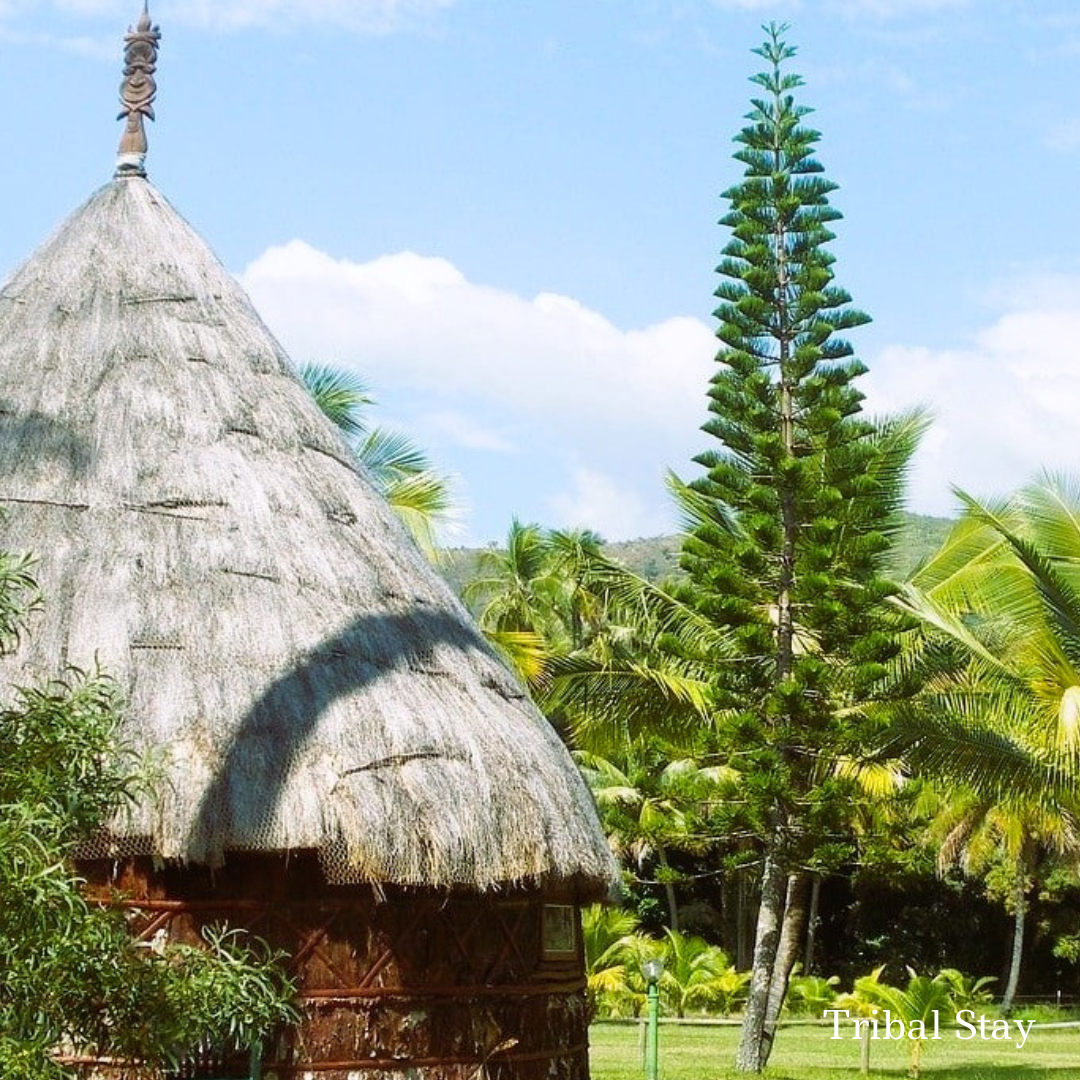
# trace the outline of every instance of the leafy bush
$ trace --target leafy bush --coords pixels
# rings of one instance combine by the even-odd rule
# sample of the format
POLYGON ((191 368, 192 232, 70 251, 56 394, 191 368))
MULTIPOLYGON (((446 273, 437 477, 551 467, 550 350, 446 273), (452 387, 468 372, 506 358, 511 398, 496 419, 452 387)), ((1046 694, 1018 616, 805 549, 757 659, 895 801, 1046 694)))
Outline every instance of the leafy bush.
POLYGON ((637 917, 630 912, 597 906, 584 909, 582 921, 590 1002, 594 1015, 602 1017, 639 1016, 647 1003, 647 984, 642 972, 646 961, 658 957, 664 959, 664 970, 658 984, 661 1006, 668 1014, 683 1017, 689 1012, 706 1012, 713 1015, 727 1015, 744 1004, 750 974, 736 971, 724 951, 698 937, 667 930, 662 941, 641 933, 637 917))
POLYGON ((987 987, 997 981, 996 977, 987 976, 979 977, 966 976, 956 969, 948 968, 940 970, 934 981, 942 983, 948 988, 954 1010, 973 1009, 985 1005, 993 1001, 993 994, 987 987))
POLYGON ((838 994, 836 987, 840 981, 838 976, 825 977, 800 975, 796 974, 790 979, 787 1000, 787 1008, 794 1015, 822 1018, 824 1010, 835 1007, 838 994))
MULTIPOLYGON (((75 848, 110 819, 138 787, 133 755, 123 750, 117 735, 118 696, 114 685, 101 675, 72 672, 65 681, 12 692, 10 707, 0 709, 0 1075, 6 1080, 60 1080, 71 1075, 53 1057, 58 1046, 76 1053, 142 1059, 156 1065, 175 1063, 204 1043, 243 1045, 295 1014, 289 1003, 294 991, 275 954, 230 932, 210 933, 205 950, 173 945, 154 952, 136 947, 121 913, 86 903, 70 861, 75 848)), ((0 555, 0 642, 11 642, 19 632, 17 594, 30 594, 32 583, 13 574, 13 562, 0 555)))

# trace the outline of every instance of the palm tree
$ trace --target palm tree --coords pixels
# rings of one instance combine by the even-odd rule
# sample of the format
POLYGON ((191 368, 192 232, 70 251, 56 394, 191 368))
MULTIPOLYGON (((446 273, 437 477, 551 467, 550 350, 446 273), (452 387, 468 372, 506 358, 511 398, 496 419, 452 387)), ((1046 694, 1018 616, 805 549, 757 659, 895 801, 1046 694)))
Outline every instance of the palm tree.
POLYGON ((634 913, 618 908, 596 904, 582 910, 582 931, 587 981, 587 991, 591 1011, 608 1015, 625 1011, 636 1015, 641 1005, 640 994, 632 986, 632 976, 639 969, 642 950, 658 951, 655 942, 639 932, 639 920, 634 913))
POLYGON ((552 657, 582 647, 595 637, 605 615, 599 596, 587 587, 579 568, 579 556, 599 554, 603 540, 591 529, 548 531, 533 523, 524 524, 515 517, 511 523, 504 548, 490 547, 477 556, 474 576, 463 589, 463 599, 473 609, 488 640, 498 649, 534 691, 541 691, 546 682, 552 657))
POLYGON ((750 974, 736 972, 724 951, 699 937, 683 934, 671 929, 665 929, 665 967, 659 981, 660 998, 677 1017, 683 1018, 688 1010, 709 1009, 725 1014, 730 1012, 743 1000, 750 974))
POLYGON ((326 365, 308 363, 300 371, 301 379, 324 415, 334 423, 349 442, 356 458, 394 509, 422 551, 433 560, 438 554, 437 534, 439 529, 453 523, 455 513, 450 479, 435 469, 425 453, 404 434, 380 427, 369 428, 365 413, 375 403, 365 383, 351 372, 326 365))
POLYGON ((1002 1014, 1008 1015, 1012 1009, 1021 971, 1029 893, 1037 882, 1041 853, 1047 851, 1070 857, 1075 864, 1078 840, 1073 817, 1029 799, 993 800, 979 797, 966 788, 951 791, 932 827, 933 832, 940 840, 938 863, 940 870, 957 864, 968 874, 983 875, 996 866, 1004 871, 1003 900, 1013 916, 1013 936, 1009 970, 1001 1005, 1002 1014))
POLYGON ((675 890, 677 875, 668 858, 672 850, 700 852, 708 845, 701 835, 702 826, 700 808, 705 801, 733 788, 738 777, 733 770, 721 767, 704 768, 690 758, 668 760, 660 746, 630 746, 619 763, 595 753, 577 751, 574 755, 595 797, 612 846, 622 858, 632 857, 641 875, 645 861, 654 855, 659 865, 657 875, 666 892, 670 930, 679 932, 679 918, 675 890))
MULTIPOLYGON (((920 1075, 921 1053, 929 1031, 935 1029, 937 1017, 956 1013, 947 981, 920 975, 908 968, 909 981, 904 989, 879 982, 879 977, 882 969, 878 968, 870 978, 856 981, 856 992, 865 1000, 887 1007, 893 1019, 901 1021, 908 1034, 909 1050, 909 1075, 917 1079, 920 1075)), ((868 1048, 865 1059, 868 1065, 868 1048)))
POLYGON ((1078 858, 1080 842, 1075 794, 1080 747, 1080 486, 1065 479, 1045 476, 1004 503, 985 504, 962 494, 967 510, 938 553, 911 578, 899 602, 904 611, 918 620, 921 629, 903 663, 921 670, 925 689, 912 701, 896 707, 891 747, 923 774, 957 786, 938 820, 942 865, 960 861, 973 871, 983 869, 997 856, 1009 869, 1014 927, 1012 959, 1002 1008, 1010 1008, 1020 973, 1027 899, 1040 849, 1078 858))

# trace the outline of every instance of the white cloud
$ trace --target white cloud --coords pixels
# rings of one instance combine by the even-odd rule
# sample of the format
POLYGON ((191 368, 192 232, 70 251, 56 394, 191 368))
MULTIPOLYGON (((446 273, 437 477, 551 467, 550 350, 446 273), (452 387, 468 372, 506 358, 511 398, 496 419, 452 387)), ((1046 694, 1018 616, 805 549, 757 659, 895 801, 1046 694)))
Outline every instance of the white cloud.
POLYGON ((713 0, 714 5, 724 10, 751 11, 763 11, 767 9, 775 9, 779 6, 793 7, 797 8, 801 6, 800 0, 787 0, 786 4, 780 3, 778 6, 778 0, 713 0))
POLYGON ((580 468, 574 471, 571 491, 557 494, 547 499, 555 527, 572 528, 593 528, 607 539, 624 539, 657 535, 671 528, 670 516, 654 512, 624 483, 608 475, 586 468, 580 468))
POLYGON ((1007 494, 1042 469, 1080 472, 1080 303, 1068 304, 1066 297, 1080 295, 1080 280, 1067 281, 1059 275, 1049 281, 1044 304, 1036 302, 1034 284, 1018 291, 1028 301, 1024 307, 1004 313, 976 337, 970 348, 949 351, 899 345, 885 350, 872 364, 867 383, 869 406, 884 411, 919 402, 930 405, 938 418, 917 458, 912 484, 915 508, 942 514, 956 508, 948 489, 951 483, 978 495, 1007 494))
POLYGON ((1044 143, 1051 150, 1062 152, 1070 152, 1080 147, 1080 118, 1072 117, 1054 122, 1047 130, 1044 137, 1044 143))
POLYGON ((698 320, 680 317, 626 331, 572 298, 547 292, 531 298, 470 281, 449 260, 406 252, 360 263, 332 257, 299 240, 265 251, 239 278, 274 331, 296 360, 317 359, 357 370, 398 413, 410 413, 408 425, 424 442, 486 454, 482 480, 470 480, 469 468, 477 459, 460 458, 452 465, 463 475, 476 507, 499 498, 516 500, 500 510, 505 521, 513 512, 537 514, 547 505, 563 523, 584 523, 613 539, 671 528, 661 473, 669 465, 682 469, 707 440, 698 430, 706 415, 705 393, 717 344, 710 329, 698 320), (541 462, 524 481, 520 470, 523 455, 541 462), (518 450, 514 463, 497 461, 518 450), (523 510, 525 486, 532 501, 523 510))
MULTIPOLYGON (((379 392, 415 398, 416 431, 484 455, 491 464, 516 448, 513 466, 541 448, 547 475, 529 481, 556 524, 590 526, 614 539, 670 529, 671 520, 660 480, 664 465, 690 472, 689 457, 709 443, 699 432, 715 346, 710 328, 694 318, 672 318, 645 328, 624 329, 570 297, 549 293, 529 298, 471 281, 449 260, 407 252, 361 263, 334 258, 298 240, 267 251, 246 269, 241 280, 295 359, 318 358, 342 363, 364 374, 379 392)), ((897 343, 879 353, 864 384, 871 411, 887 411, 922 402, 938 417, 916 459, 912 503, 923 512, 947 513, 955 509, 950 484, 984 495, 1009 492, 1043 468, 1080 471, 1080 276, 1058 273, 1015 281, 992 296, 998 313, 967 346, 950 349, 897 343)), ((472 490, 477 505, 492 497, 479 480, 472 490)))
POLYGON ((572 298, 547 292, 530 299, 499 289, 470 282, 450 261, 408 252, 380 257, 364 264, 334 258, 300 241, 269 249, 245 270, 240 280, 294 354, 342 361, 363 371, 376 386, 408 385, 451 399, 479 398, 520 415, 539 417, 561 429, 600 425, 651 433, 700 424, 704 389, 715 344, 711 331, 697 319, 676 317, 643 329, 624 331, 572 298))
POLYGON ((301 0, 174 0, 169 4, 162 4, 163 16, 166 12, 181 20, 210 28, 230 30, 250 27, 284 29, 313 24, 331 25, 362 33, 386 33, 414 24, 440 9, 450 6, 453 0, 301 0))
POLYGON ((119 52, 116 37, 68 36, 58 36, 53 34, 24 32, 10 29, 3 24, 4 10, 0 6, 0 41, 18 45, 29 45, 49 49, 53 49, 72 54, 91 57, 96 60, 104 60, 115 61, 119 52))
POLYGON ((844 14, 854 16, 866 16, 883 19, 887 19, 963 8, 970 5, 971 0, 833 0, 832 6, 844 14))
MULTIPOLYGON (((972 0, 824 0, 824 6, 843 15, 855 17, 865 16, 882 19, 894 18, 968 6, 972 0)), ((714 6, 727 10, 753 12, 798 11, 804 8, 804 0, 712 0, 714 6)), ((815 0, 810 6, 817 6, 823 0, 815 0)))
POLYGON ((454 445, 471 450, 477 450, 503 454, 516 453, 518 448, 510 435, 503 431, 484 427, 460 412, 441 410, 422 414, 418 419, 420 429, 424 431, 426 437, 441 438, 454 445))

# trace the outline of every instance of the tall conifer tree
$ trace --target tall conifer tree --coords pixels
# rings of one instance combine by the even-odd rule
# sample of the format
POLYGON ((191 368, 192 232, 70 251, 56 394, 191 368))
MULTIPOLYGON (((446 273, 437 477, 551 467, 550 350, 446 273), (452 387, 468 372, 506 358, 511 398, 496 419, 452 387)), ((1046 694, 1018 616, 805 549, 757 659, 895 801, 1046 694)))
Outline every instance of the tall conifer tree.
POLYGON ((827 198, 835 189, 813 154, 820 134, 802 123, 810 109, 797 104, 793 93, 803 82, 784 68, 796 51, 782 39, 787 27, 771 24, 759 54, 768 66, 751 80, 761 89, 735 142, 745 177, 725 194, 731 210, 720 222, 732 232, 718 269, 719 369, 710 382, 710 419, 703 429, 722 445, 696 459, 707 472, 691 486, 698 505, 696 526, 685 541, 683 562, 701 610, 735 632, 741 661, 716 668, 720 744, 736 758, 756 815, 762 853, 761 898, 753 958, 753 979, 736 1066, 746 1072, 763 1068, 798 942, 805 868, 816 846, 843 814, 844 785, 831 781, 830 762, 858 751, 868 735, 858 710, 851 710, 879 677, 893 645, 880 624, 881 601, 891 589, 879 573, 903 487, 898 474, 908 462, 923 422, 915 416, 877 426, 859 415, 862 396, 854 383, 865 370, 842 335, 869 320, 833 282, 830 224, 840 217, 827 198))

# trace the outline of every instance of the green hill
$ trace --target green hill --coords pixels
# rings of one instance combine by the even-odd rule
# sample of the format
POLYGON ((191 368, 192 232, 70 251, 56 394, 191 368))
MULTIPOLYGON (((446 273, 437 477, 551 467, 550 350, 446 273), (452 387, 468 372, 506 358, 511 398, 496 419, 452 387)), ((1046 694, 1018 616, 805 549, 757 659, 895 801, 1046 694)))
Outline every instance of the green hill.
MULTIPOLYGON (((651 581, 658 581, 678 572, 680 538, 677 534, 610 543, 604 546, 605 553, 611 558, 651 581)), ((903 578, 938 548, 952 525, 952 519, 909 514, 893 554, 894 574, 903 578)), ((477 557, 483 549, 475 548, 458 548, 447 550, 441 571, 459 595, 467 582, 474 576, 477 557)))

